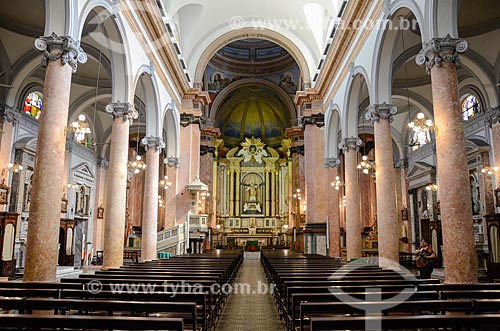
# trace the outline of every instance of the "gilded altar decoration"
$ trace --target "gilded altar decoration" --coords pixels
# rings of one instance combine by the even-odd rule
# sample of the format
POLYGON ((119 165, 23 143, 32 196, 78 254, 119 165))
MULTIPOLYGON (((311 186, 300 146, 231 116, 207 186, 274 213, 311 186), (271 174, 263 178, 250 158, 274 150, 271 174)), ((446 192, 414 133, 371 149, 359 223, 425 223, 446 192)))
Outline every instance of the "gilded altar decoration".
POLYGON ((0 186, 0 205, 6 205, 8 202, 8 198, 10 190, 10 187, 5 184, 5 178, 3 178, 1 183, 0 186))
POLYGON ((260 164, 263 162, 261 158, 269 156, 264 148, 265 144, 261 140, 261 138, 256 138, 253 136, 250 139, 245 137, 245 141, 241 143, 242 149, 238 152, 238 156, 244 156, 243 162, 248 163, 256 163, 260 164))

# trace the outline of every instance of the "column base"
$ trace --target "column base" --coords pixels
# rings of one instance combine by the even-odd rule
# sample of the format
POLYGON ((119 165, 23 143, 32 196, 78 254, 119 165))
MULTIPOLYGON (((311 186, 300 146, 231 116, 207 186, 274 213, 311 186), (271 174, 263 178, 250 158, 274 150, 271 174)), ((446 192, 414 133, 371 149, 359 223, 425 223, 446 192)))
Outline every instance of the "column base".
POLYGON ((306 224, 305 228, 303 232, 304 238, 304 254, 315 254, 327 256, 327 250, 326 223, 318 223, 316 224, 306 224))

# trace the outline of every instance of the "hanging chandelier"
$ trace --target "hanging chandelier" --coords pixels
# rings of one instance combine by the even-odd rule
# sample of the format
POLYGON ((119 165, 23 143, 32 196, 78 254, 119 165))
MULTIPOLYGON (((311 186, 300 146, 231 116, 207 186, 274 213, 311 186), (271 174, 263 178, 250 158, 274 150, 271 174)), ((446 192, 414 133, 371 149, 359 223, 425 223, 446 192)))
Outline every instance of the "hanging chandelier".
POLYGON ((137 155, 135 160, 133 161, 129 161, 128 168, 132 170, 134 174, 138 174, 139 173, 147 167, 145 163, 142 161, 142 157, 139 155, 137 155))
POLYGON ((17 173, 24 169, 24 167, 20 164, 13 163, 9 163, 8 166, 8 170, 13 172, 16 173, 17 173))
POLYGON ((436 192, 438 189, 438 185, 436 184, 430 183, 432 184, 427 185, 425 189, 429 191, 431 191, 436 192))
POLYGON ((162 197, 159 194, 158 197, 158 207, 161 208, 165 208, 165 204, 162 197))
POLYGON ((490 175, 490 176, 497 173, 500 169, 500 168, 496 166, 495 167, 491 167, 487 166, 480 170, 484 174, 490 175))
POLYGON ((71 127, 73 131, 74 135, 76 141, 80 143, 84 141, 86 139, 86 135, 87 135, 91 134, 91 130, 89 126, 86 122, 86 117, 84 114, 80 114, 77 121, 72 122, 71 127))
POLYGON ((416 119, 408 124, 409 128, 413 130, 413 131, 430 132, 434 128, 432 119, 426 119, 424 113, 420 112, 419 112, 416 119))
POLYGON ((339 176, 336 176, 335 179, 336 180, 331 183, 331 187, 332 185, 336 191, 340 190, 341 186, 342 187, 346 185, 342 182, 341 181, 339 176))
POLYGON ((365 155, 362 156, 362 161, 357 165, 357 169, 359 169, 363 174, 367 175, 371 173, 374 173, 376 169, 375 170, 375 165, 374 161, 370 160, 367 159, 369 158, 365 155))
POLYGON ((170 181, 168 181, 168 176, 164 176, 164 179, 160 180, 159 184, 160 188, 162 188, 166 190, 167 189, 172 185, 172 182, 170 181))

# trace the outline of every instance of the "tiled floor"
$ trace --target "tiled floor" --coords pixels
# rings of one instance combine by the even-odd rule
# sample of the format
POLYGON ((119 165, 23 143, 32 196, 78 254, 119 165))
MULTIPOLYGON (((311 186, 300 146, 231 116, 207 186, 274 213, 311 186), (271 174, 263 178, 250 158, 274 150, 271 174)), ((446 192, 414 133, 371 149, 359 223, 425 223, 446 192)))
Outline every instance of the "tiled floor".
POLYGON ((282 331, 284 330, 271 295, 265 288, 268 284, 265 277, 263 268, 259 260, 245 260, 242 264, 233 287, 234 291, 230 296, 225 306, 216 331, 282 331))

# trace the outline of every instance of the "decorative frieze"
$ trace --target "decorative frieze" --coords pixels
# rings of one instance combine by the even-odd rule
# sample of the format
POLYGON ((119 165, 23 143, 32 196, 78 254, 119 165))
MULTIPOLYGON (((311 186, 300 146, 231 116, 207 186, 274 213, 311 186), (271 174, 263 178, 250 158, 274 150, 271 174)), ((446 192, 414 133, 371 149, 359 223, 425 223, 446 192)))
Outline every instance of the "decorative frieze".
POLYGON ((408 167, 408 160, 407 158, 403 158, 398 161, 395 161, 394 164, 394 168, 405 169, 409 168, 408 167))
POLYGON ((109 160, 108 160, 104 158, 101 157, 97 158, 97 167, 107 169, 109 166, 109 160))
POLYGON ((87 63, 87 55, 80 46, 79 41, 75 41, 71 36, 59 36, 53 32, 50 36, 44 36, 35 40, 35 48, 40 51, 45 53, 42 62, 45 66, 50 61, 55 61, 59 59, 63 65, 70 64, 74 73, 76 72, 78 63, 87 63))
POLYGON ((370 106, 368 111, 365 114, 365 120, 373 122, 377 122, 381 119, 388 120, 392 123, 393 119, 393 117, 397 112, 397 108, 392 105, 388 104, 384 102, 383 104, 375 104, 370 106))
POLYGON ((464 53, 468 48, 468 43, 463 39, 452 38, 449 34, 444 38, 434 38, 428 43, 423 42, 423 47, 416 58, 416 62, 419 66, 425 64, 427 73, 430 74, 431 69, 435 66, 440 66, 443 62, 454 63, 457 68, 459 68, 461 64, 459 53, 464 53))

